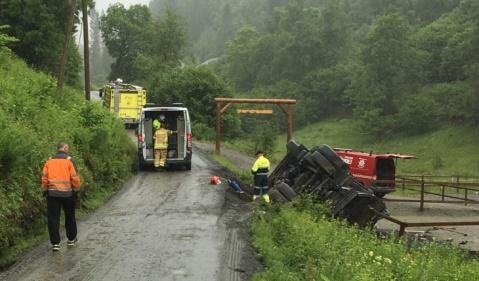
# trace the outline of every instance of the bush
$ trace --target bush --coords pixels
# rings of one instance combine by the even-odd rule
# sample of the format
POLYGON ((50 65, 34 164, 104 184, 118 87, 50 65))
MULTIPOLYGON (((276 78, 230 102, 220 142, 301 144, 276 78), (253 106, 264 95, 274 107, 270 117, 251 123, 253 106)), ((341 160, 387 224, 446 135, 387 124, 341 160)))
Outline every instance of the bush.
POLYGON ((203 123, 195 122, 194 122, 192 126, 192 130, 193 136, 196 139, 201 140, 210 141, 215 139, 215 130, 214 128, 203 123))
POLYGON ((16 243, 21 235, 29 232, 35 223, 42 218, 45 211, 45 204, 40 191, 40 171, 45 160, 54 153, 58 140, 70 143, 72 155, 75 159, 82 179, 82 194, 84 198, 85 206, 89 206, 89 198, 98 192, 112 191, 131 174, 135 152, 134 144, 129 141, 122 123, 98 104, 85 102, 80 91, 68 88, 61 93, 57 93, 54 79, 48 76, 28 69, 24 63, 4 52, 0 54, 1 60, 9 62, 0 66, 0 151, 0 252, 16 243))

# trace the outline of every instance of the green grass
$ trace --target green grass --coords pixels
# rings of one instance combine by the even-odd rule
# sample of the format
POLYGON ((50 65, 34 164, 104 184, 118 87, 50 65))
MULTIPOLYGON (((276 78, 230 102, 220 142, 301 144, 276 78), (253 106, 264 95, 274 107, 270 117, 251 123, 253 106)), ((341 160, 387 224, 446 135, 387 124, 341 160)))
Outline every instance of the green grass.
MULTIPOLYGON (((368 134, 361 132, 357 124, 352 119, 343 119, 341 120, 332 120, 316 123, 298 130, 294 132, 294 139, 309 148, 321 144, 327 144, 333 147, 350 148, 356 150, 368 152, 390 152, 415 155, 419 159, 407 160, 398 160, 397 164, 398 174, 458 175, 463 176, 479 176, 479 141, 479 129, 463 126, 447 126, 437 131, 416 136, 401 136, 379 140, 373 138, 368 134)), ((278 161, 285 155, 286 135, 279 135, 276 140, 276 145, 273 151, 268 154, 273 162, 278 161)), ((254 149, 252 142, 247 140, 225 142, 225 146, 237 149, 251 154, 254 149)))
POLYGON ((42 218, 34 222, 30 229, 26 232, 23 233, 22 237, 16 240, 16 244, 10 247, 3 250, 0 254, 0 269, 4 268, 11 264, 15 262, 19 255, 28 250, 32 248, 36 245, 45 240, 48 239, 47 224, 46 219, 42 218))
POLYGON ((289 204, 267 207, 265 211, 257 216, 253 224, 253 243, 259 254, 265 266, 265 270, 252 277, 254 281, 318 280, 322 281, 333 280, 337 281, 396 280, 406 281, 435 280, 439 281, 460 280, 479 280, 479 262, 467 258, 466 253, 447 244, 431 243, 418 246, 413 243, 411 247, 407 247, 405 241, 379 240, 374 232, 351 227, 340 221, 330 219, 324 206, 312 203, 310 199, 303 199, 294 205, 289 204))

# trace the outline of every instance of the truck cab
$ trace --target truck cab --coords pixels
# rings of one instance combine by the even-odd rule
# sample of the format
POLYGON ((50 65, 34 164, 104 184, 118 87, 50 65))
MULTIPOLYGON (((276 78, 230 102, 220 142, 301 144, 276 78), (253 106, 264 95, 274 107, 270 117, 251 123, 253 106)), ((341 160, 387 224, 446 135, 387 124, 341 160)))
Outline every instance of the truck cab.
POLYGON ((338 148, 333 149, 343 161, 348 165, 352 175, 355 179, 366 187, 372 189, 376 196, 382 197, 386 194, 393 192, 396 188, 395 180, 396 172, 396 159, 414 159, 416 156, 396 154, 378 154, 354 151, 350 149, 338 148))
POLYGON ((155 131, 153 127, 153 122, 155 119, 160 120, 164 119, 167 129, 174 131, 174 133, 168 137, 168 142, 166 167, 177 166, 184 166, 187 170, 191 170, 192 152, 192 138, 191 123, 187 107, 174 105, 176 106, 149 107, 145 107, 141 110, 137 132, 138 142, 138 153, 140 169, 145 168, 149 166, 153 167, 154 159, 154 140, 153 138, 155 131))

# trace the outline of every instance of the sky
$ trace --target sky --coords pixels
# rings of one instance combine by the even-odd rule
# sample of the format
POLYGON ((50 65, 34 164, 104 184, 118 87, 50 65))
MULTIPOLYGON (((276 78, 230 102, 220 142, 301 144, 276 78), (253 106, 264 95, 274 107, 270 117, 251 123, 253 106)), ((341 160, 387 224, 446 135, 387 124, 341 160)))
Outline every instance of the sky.
POLYGON ((148 5, 150 1, 151 0, 95 0, 96 6, 96 10, 100 12, 100 14, 102 10, 106 12, 106 11, 109 6, 110 5, 116 3, 121 3, 127 7, 128 7, 131 5, 137 4, 141 4, 148 5))

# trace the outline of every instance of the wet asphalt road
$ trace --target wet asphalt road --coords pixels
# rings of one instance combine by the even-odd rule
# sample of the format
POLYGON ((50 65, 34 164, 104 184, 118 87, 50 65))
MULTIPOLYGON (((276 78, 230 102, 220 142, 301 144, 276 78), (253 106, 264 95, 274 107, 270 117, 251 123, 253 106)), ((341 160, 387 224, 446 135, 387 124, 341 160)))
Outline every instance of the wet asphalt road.
POLYGON ((66 238, 63 238, 60 252, 55 253, 51 252, 49 242, 43 243, 24 256, 7 271, 0 273, 0 280, 196 280, 240 280, 239 276, 227 269, 234 269, 239 260, 240 247, 237 242, 232 243, 231 231, 224 217, 225 187, 208 185, 208 178, 212 173, 212 164, 203 156, 196 152, 193 159, 193 167, 191 171, 142 172, 136 176, 117 194, 105 205, 79 223, 79 241, 75 248, 66 248, 66 238), (231 244, 236 248, 232 250, 231 244))

